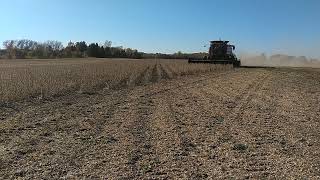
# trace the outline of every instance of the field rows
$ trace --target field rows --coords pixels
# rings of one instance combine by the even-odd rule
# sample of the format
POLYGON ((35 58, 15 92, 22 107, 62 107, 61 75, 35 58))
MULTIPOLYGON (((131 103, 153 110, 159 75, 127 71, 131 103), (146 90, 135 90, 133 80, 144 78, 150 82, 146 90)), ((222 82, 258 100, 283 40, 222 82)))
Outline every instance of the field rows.
POLYGON ((136 85, 147 83, 147 85, 100 92, 95 94, 84 94, 60 97, 38 103, 18 103, 11 109, 7 108, 7 112, 0 121, 0 177, 7 179, 43 179, 49 177, 56 179, 220 179, 316 179, 320 176, 319 128, 320 106, 320 71, 316 69, 248 69, 242 68, 228 71, 212 72, 196 76, 187 76, 166 81, 158 81, 162 78, 170 77, 170 71, 165 71, 167 64, 156 63, 141 71, 134 79, 136 85))
POLYGON ((35 60, 31 61, 25 60, 9 61, 0 61, 0 101, 5 102, 18 100, 33 97, 43 98, 53 96, 59 96, 64 94, 77 92, 82 93, 94 93, 98 90, 116 89, 120 88, 146 84, 164 79, 170 79, 181 76, 201 73, 226 69, 230 69, 230 66, 209 65, 197 64, 190 65, 182 60, 105 60, 89 59, 87 60, 35 60))

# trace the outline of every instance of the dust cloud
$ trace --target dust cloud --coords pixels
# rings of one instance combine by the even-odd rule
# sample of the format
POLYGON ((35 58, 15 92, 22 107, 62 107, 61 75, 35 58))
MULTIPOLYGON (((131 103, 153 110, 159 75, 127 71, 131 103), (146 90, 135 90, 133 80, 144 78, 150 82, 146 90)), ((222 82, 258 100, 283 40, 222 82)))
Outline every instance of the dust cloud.
POLYGON ((300 57, 280 54, 273 55, 268 57, 264 54, 258 55, 247 54, 243 54, 240 56, 241 62, 241 64, 245 66, 258 66, 279 67, 305 67, 320 68, 320 60, 318 59, 309 59, 304 56, 298 56, 300 57))

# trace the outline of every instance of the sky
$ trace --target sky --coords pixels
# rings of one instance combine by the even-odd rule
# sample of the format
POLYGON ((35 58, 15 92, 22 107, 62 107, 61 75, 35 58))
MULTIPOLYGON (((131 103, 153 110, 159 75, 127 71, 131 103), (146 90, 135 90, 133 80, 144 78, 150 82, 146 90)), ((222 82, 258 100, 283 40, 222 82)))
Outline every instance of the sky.
POLYGON ((305 56, 315 58, 320 58, 320 0, 0 0, 0 42, 10 39, 30 39, 38 41, 57 40, 66 44, 70 41, 104 42, 106 40, 112 41, 114 46, 130 47, 146 52, 154 52, 171 53, 179 51, 192 52, 207 51, 206 46, 210 40, 228 40, 237 47, 237 54, 246 53, 252 54, 257 53, 275 54, 279 53, 298 56, 305 56))

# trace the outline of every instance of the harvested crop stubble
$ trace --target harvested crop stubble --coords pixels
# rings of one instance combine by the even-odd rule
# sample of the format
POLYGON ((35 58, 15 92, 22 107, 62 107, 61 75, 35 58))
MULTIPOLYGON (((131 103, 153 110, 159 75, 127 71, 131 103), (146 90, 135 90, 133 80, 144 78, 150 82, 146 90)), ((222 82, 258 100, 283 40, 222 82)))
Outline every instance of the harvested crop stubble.
MULTIPOLYGON (((320 69, 254 68, 240 68, 228 71, 212 72, 199 75, 187 76, 131 88, 123 88, 115 90, 101 91, 95 94, 76 94, 33 102, 27 101, 12 103, 0 108, 0 177, 4 179, 73 179, 319 179, 320 155, 320 121, 320 69)), ((153 79, 158 80, 162 77, 168 77, 165 72, 167 63, 154 63, 143 70, 132 83, 144 84, 153 79), (150 76, 155 73, 156 79, 150 76)))

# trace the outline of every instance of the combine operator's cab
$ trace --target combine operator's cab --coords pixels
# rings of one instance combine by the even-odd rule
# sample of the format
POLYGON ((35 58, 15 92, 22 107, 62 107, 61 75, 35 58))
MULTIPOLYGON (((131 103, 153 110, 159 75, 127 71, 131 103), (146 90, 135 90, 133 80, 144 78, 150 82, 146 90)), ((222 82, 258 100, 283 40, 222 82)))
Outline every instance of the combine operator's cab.
POLYGON ((208 57, 204 57, 203 59, 189 59, 188 63, 204 63, 223 64, 233 64, 234 67, 239 67, 241 64, 240 60, 238 60, 236 56, 233 52, 235 50, 235 46, 233 45, 228 45, 229 41, 211 41, 209 50, 209 54, 208 57))

